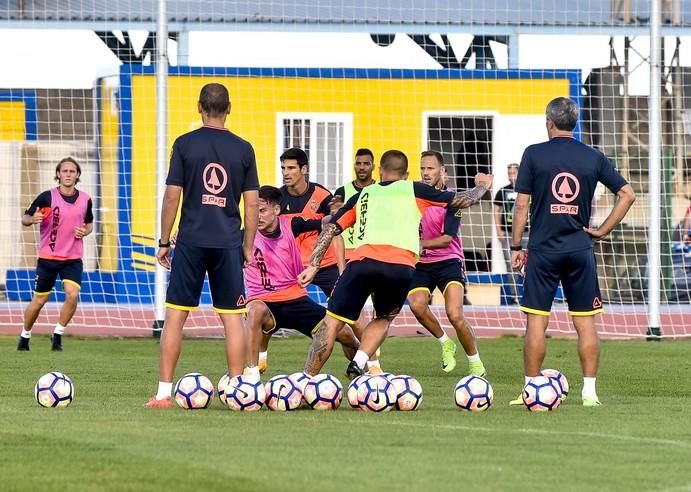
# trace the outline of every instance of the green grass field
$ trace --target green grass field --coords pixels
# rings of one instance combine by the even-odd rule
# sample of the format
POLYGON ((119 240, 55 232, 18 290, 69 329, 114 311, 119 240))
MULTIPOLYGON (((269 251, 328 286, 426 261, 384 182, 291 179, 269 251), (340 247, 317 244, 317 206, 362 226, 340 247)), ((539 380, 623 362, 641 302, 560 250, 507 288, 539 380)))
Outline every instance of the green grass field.
MULTIPOLYGON (((431 339, 389 339, 382 349, 385 369, 418 377, 425 392, 421 409, 410 413, 371 414, 350 410, 347 403, 334 413, 305 410, 279 414, 267 410, 242 415, 221 407, 217 399, 204 411, 152 410, 142 406, 156 388, 158 345, 154 340, 77 339, 66 337, 64 353, 50 353, 48 338, 36 336, 30 353, 16 353, 16 337, 0 337, 0 490, 240 490, 244 491, 365 490, 691 490, 690 342, 604 342, 598 390, 603 408, 580 407, 581 382, 574 341, 550 339, 545 367, 560 368, 571 380, 571 396, 554 414, 532 414, 521 407, 509 407, 507 402, 520 392, 522 351, 520 338, 481 340, 480 349, 495 391, 495 405, 486 413, 470 414, 456 411, 451 391, 467 365, 461 360, 454 374, 443 374, 439 368, 439 345, 431 339), (33 386, 40 374, 57 369, 73 377, 77 399, 66 409, 43 409, 33 399, 33 386)), ((187 340, 177 374, 198 370, 216 382, 224 371, 221 340, 187 340)), ((309 340, 293 338, 271 342, 268 376, 301 369, 309 340)), ((345 359, 337 348, 325 370, 344 382, 345 359)))

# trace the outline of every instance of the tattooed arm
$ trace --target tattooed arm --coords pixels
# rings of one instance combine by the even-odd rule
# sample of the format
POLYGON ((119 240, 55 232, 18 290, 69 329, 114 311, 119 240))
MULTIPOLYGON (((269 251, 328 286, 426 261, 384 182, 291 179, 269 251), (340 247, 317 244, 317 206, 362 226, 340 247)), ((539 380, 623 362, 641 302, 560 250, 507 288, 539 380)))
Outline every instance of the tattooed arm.
POLYGON ((480 200, 491 187, 493 177, 490 175, 482 173, 478 173, 475 177, 475 187, 461 192, 458 192, 453 200, 450 204, 451 207, 456 208, 468 208, 474 204, 479 202, 480 200))
POLYGON ((313 280, 318 270, 322 260, 333 238, 341 232, 340 227, 334 223, 330 223, 322 228, 322 231, 319 236, 313 252, 310 258, 309 266, 299 274, 297 279, 300 286, 305 287, 313 280))

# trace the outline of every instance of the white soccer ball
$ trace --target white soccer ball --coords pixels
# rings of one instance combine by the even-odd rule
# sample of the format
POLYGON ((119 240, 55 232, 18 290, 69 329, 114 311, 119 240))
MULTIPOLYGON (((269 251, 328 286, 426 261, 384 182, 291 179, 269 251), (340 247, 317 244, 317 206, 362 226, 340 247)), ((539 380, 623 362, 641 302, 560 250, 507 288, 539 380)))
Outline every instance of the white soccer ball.
POLYGON ((569 384, 567 379, 565 375, 561 372, 555 369, 545 369, 541 371, 540 375, 547 377, 555 382, 558 386, 562 393, 561 401, 564 401, 568 395, 569 391, 569 384))
POLYGON ((266 395, 266 404, 271 410, 278 411, 289 411, 299 408, 302 402, 302 392, 294 382, 288 375, 278 375, 271 378, 265 385, 266 395))
POLYGON ((354 378, 350 383, 347 392, 347 398, 350 405, 353 409, 360 409, 358 398, 358 392, 359 388, 366 380, 373 376, 366 374, 354 378))
POLYGON ((289 377, 300 390, 303 394, 305 387, 310 380, 311 376, 304 372, 297 372, 290 375, 289 377))
POLYGON ((334 376, 327 374, 316 374, 306 385, 303 394, 304 401, 312 408, 316 410, 335 410, 340 406, 343 394, 343 389, 339 380, 334 376))
POLYGON ((458 408, 465 411, 480 412, 487 410, 492 405, 494 396, 492 387, 488 380, 482 377, 473 375, 468 375, 459 380, 455 387, 454 392, 455 401, 458 408))
POLYGON ((231 410, 240 411, 255 411, 260 409, 266 400, 266 393, 264 384, 257 378, 250 378, 242 375, 236 376, 230 379, 226 387, 226 403, 231 410))
POLYGON ((302 406, 307 406, 307 405, 304 399, 304 391, 307 384, 311 378, 311 376, 304 372, 297 372, 290 375, 289 377, 298 388, 303 396, 302 402, 302 406))
POLYGON ((57 407, 65 407, 71 404, 74 397, 74 386, 70 377, 60 372, 55 371, 43 375, 38 380, 35 386, 35 398, 38 404, 46 408, 57 407))
POLYGON ((422 388, 417 379, 407 375, 400 375, 392 377, 391 382, 396 390, 397 396, 395 407, 397 410, 406 411, 414 411, 420 406, 423 396, 422 388))
POLYGON ((529 411, 536 412, 552 411, 557 409, 561 403, 562 394, 557 383, 548 377, 542 376, 536 376, 528 381, 524 388, 522 396, 523 401, 529 411))
POLYGON ((230 375, 227 371, 219 380, 217 386, 217 392, 219 400, 223 405, 226 405, 226 391, 227 385, 230 379, 230 375))
POLYGON ((362 410, 376 412, 386 412, 393 409, 397 400, 397 392, 393 384, 385 376, 372 376, 362 382, 358 389, 358 398, 359 406, 362 410))
POLYGON ((176 402, 181 408, 188 409, 202 409, 207 408, 213 399, 214 391, 213 383, 205 376, 199 373, 188 373, 181 377, 177 382, 174 389, 174 398, 176 402))

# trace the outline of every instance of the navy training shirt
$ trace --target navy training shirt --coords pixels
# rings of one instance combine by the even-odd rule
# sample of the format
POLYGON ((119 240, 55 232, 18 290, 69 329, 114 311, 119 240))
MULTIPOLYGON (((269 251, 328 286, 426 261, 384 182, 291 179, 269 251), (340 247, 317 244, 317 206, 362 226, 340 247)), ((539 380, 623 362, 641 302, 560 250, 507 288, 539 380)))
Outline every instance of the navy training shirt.
POLYGON ((592 248, 592 239, 582 228, 589 227, 592 208, 592 203, 597 183, 602 182, 612 193, 616 193, 628 183, 619 173, 607 157, 597 150, 570 137, 558 137, 545 142, 529 146, 524 152, 515 186, 516 192, 531 195, 529 249, 548 252, 568 252, 592 248))
POLYGON ((239 205, 241 194, 246 191, 258 190, 259 185, 254 151, 251 144, 226 129, 205 126, 178 137, 173 145, 168 176, 165 184, 183 187, 183 199, 178 237, 177 242, 194 246, 216 248, 236 248, 242 245, 241 220, 239 205))

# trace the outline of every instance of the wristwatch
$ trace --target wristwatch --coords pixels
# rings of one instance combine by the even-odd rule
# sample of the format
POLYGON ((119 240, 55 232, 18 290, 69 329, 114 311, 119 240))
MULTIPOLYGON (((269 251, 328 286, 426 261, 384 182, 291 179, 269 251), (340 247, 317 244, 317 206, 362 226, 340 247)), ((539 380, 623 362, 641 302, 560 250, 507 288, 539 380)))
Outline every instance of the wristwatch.
POLYGON ((516 245, 518 246, 511 245, 510 248, 511 251, 521 251, 523 249, 521 245, 516 245))
POLYGON ((160 248, 167 248, 171 246, 171 244, 170 239, 168 242, 164 243, 159 239, 158 246, 160 248))

